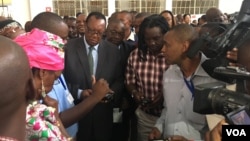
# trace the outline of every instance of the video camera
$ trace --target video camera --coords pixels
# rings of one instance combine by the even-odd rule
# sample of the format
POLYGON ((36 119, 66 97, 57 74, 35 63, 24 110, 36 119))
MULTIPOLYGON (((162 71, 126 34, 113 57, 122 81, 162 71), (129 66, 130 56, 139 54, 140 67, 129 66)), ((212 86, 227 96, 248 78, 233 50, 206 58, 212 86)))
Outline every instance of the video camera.
POLYGON ((202 66, 207 73, 212 77, 216 79, 221 80, 228 83, 233 82, 232 79, 228 79, 228 77, 223 77, 214 73, 214 69, 217 67, 223 66, 227 66, 229 62, 229 61, 226 57, 226 53, 236 47, 236 48, 240 46, 247 38, 250 38, 250 10, 249 6, 250 4, 250 0, 244 0, 241 7, 240 11, 237 16, 230 17, 235 19, 230 19, 231 23, 230 24, 216 23, 211 23, 213 24, 217 24, 217 29, 215 30, 220 30, 225 28, 225 31, 221 34, 214 37, 208 32, 200 36, 201 37, 195 40, 195 41, 191 43, 190 49, 188 50, 187 55, 189 58, 193 58, 199 51, 209 52, 210 56, 207 56, 211 59, 206 60, 202 65, 202 66))
POLYGON ((244 110, 245 112, 248 116, 250 119, 250 95, 229 90, 225 88, 226 84, 224 83, 217 82, 215 83, 202 84, 195 87, 193 111, 200 114, 217 114, 225 116, 229 121, 230 123, 234 124, 234 123, 231 117, 244 110))
MULTIPOLYGON (((245 114, 249 119, 247 123, 241 123, 244 124, 250 124, 250 95, 242 92, 228 90, 226 87, 226 83, 222 83, 224 82, 231 83, 237 80, 243 81, 247 79, 250 80, 250 72, 245 71, 245 68, 237 67, 228 67, 229 60, 226 59, 226 53, 236 47, 236 48, 242 45, 245 40, 250 38, 250 0, 244 0, 241 7, 240 11, 236 17, 234 15, 235 19, 231 19, 232 23, 228 25, 223 26, 227 28, 224 33, 216 37, 212 37, 207 33, 203 35, 191 44, 190 50, 188 52, 188 57, 192 58, 199 52, 197 51, 203 50, 202 47, 207 46, 206 50, 210 53, 209 59, 205 61, 202 65, 204 69, 210 76, 223 82, 204 84, 196 86, 195 89, 193 111, 197 113, 204 114, 219 114, 225 116, 228 121, 233 124, 238 124, 233 120, 241 114, 245 114)), ((218 26, 221 26, 221 22, 218 26)))

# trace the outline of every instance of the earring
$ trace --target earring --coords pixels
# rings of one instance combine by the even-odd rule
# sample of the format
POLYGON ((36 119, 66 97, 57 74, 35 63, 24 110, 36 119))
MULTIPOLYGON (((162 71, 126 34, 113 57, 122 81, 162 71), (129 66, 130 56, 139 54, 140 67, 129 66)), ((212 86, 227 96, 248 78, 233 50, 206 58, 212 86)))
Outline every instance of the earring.
POLYGON ((44 99, 46 97, 45 86, 44 88, 43 79, 42 82, 42 90, 41 94, 44 99))

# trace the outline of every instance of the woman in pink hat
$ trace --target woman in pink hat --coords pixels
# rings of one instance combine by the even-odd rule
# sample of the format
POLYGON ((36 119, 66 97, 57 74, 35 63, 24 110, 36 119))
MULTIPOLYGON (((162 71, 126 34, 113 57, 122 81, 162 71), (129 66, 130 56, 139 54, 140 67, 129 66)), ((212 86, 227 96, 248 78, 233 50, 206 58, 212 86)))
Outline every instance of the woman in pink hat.
MULTIPOLYGON (((30 101, 27 108, 26 115, 26 140, 30 140, 35 141, 39 140, 58 141, 62 141, 73 140, 67 133, 59 117, 58 111, 58 105, 57 101, 47 96, 47 93, 51 91, 54 84, 61 74, 64 67, 63 50, 64 42, 60 37, 42 30, 36 28, 32 30, 32 31, 17 37, 13 40, 17 43, 26 51, 29 60, 31 71, 32 69, 34 83, 36 92, 35 96, 33 95, 29 97, 30 101), (42 105, 39 100, 43 101, 42 105)), ((98 81, 98 85, 104 85, 104 88, 107 94, 110 90, 106 81, 102 79, 103 80, 98 81)))

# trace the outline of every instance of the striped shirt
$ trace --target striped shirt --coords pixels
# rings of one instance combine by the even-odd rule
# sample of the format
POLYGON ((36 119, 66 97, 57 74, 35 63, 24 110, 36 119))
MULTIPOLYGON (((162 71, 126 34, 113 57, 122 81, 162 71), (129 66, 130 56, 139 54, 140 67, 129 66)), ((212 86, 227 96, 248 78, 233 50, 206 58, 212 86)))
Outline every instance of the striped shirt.
MULTIPOLYGON (((131 84, 135 84, 138 91, 143 93, 145 98, 153 99, 158 94, 162 95, 163 86, 162 85, 163 74, 166 70, 168 67, 165 58, 162 53, 157 55, 154 55, 149 52, 147 52, 145 61, 141 56, 138 55, 138 48, 137 48, 133 51, 132 51, 128 59, 128 64, 126 70, 126 83, 127 85, 131 84)), ((152 115, 159 116, 161 112, 163 104, 161 104, 156 108, 147 110, 141 109, 143 110, 147 113, 152 115)))

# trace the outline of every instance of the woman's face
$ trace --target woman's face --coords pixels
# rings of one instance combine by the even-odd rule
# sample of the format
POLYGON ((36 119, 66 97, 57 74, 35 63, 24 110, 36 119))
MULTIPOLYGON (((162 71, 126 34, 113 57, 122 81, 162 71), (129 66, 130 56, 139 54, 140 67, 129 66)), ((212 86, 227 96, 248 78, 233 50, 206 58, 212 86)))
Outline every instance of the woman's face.
POLYGON ((162 15, 166 20, 168 23, 170 28, 172 28, 173 24, 172 26, 172 21, 173 21, 172 17, 170 13, 163 13, 162 15))
POLYGON ((55 80, 57 80, 61 74, 63 72, 61 71, 53 71, 45 70, 44 73, 43 79, 42 77, 43 85, 44 85, 46 94, 50 92, 52 90, 55 80))

